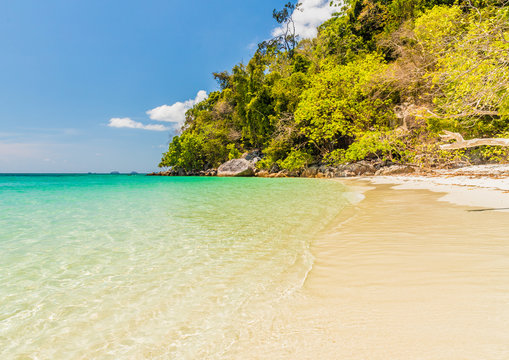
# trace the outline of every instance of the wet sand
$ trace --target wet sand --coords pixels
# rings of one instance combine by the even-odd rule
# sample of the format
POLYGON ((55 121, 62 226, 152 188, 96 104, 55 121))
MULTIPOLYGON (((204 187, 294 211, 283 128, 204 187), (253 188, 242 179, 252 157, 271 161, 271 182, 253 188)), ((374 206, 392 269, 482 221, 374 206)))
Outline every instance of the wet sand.
MULTIPOLYGON (((496 211, 472 212, 472 208, 438 201, 444 194, 423 190, 393 190, 390 185, 372 185, 365 194, 366 198, 345 212, 327 229, 318 235, 312 246, 315 262, 301 291, 284 300, 280 310, 259 333, 246 334, 246 338, 239 339, 239 345, 249 343, 251 357, 242 352, 243 358, 302 359, 509 359, 509 213, 496 211)), ((366 182, 350 180, 344 183, 353 186, 365 186, 366 182)))

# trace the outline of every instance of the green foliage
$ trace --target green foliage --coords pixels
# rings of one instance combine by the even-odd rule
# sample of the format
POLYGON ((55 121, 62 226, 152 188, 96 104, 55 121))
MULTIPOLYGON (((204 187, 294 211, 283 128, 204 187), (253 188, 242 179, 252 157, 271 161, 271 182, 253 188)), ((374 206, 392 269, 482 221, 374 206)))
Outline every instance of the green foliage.
MULTIPOLYGON (((477 151, 481 160, 500 163, 505 163, 505 164, 509 163, 509 148, 505 147, 481 146, 477 151)), ((509 137, 509 134, 505 135, 509 137)))
POLYGON ((374 132, 369 131, 363 134, 346 149, 337 149, 331 152, 324 157, 324 161, 331 165, 337 165, 367 159, 371 159, 375 158, 379 160, 407 160, 408 155, 405 144, 394 133, 389 131, 383 132, 378 131, 374 132))
POLYGON ((459 132, 467 138, 509 136, 509 12, 506 0, 356 0, 334 1, 339 12, 319 27, 317 38, 298 41, 291 27, 295 2, 289 3, 281 10, 273 13, 275 20, 290 31, 283 35, 262 43, 247 64, 240 63, 228 71, 213 73, 220 88, 187 112, 181 135, 174 137, 159 166, 197 170, 207 167, 216 167, 226 160, 239 157, 241 152, 260 148, 265 156, 256 166, 269 169, 275 165, 290 171, 299 170, 311 163, 338 164, 366 159, 409 161, 423 166, 472 159, 507 161, 507 151, 499 148, 483 147, 466 151, 440 151, 438 145, 438 134, 445 130, 459 132))
POLYGON ((338 16, 332 18, 321 25, 318 30, 319 30, 315 43, 314 53, 318 60, 327 60, 339 64, 345 64, 367 50, 367 46, 361 37, 355 34, 352 25, 346 16, 338 16))
POLYGON ((435 104, 440 111, 448 116, 466 115, 461 117, 461 122, 467 122, 466 127, 470 127, 486 114, 495 118, 509 118, 509 113, 507 105, 509 101, 509 61, 506 56, 509 52, 509 42, 504 40, 509 37, 509 20, 507 16, 507 9, 486 8, 480 11, 481 21, 478 20, 478 14, 471 14, 462 18, 466 25, 460 30, 456 29, 453 39, 446 41, 448 51, 440 53, 437 57, 437 67, 430 75, 436 88, 439 92, 434 100, 435 104))
POLYGON ((461 8, 458 6, 446 7, 448 6, 437 6, 415 20, 415 28, 414 30, 416 38, 423 47, 432 54, 439 54, 447 51, 454 37, 459 33, 464 25, 461 8))
POLYGON ((229 152, 228 155, 228 159, 230 160, 238 158, 240 158, 242 154, 241 153, 236 147, 235 144, 231 143, 226 146, 226 147, 229 152))
POLYGON ((175 136, 169 146, 169 150, 165 153, 159 167, 172 167, 181 168, 187 170, 199 170, 203 168, 204 160, 202 155, 203 145, 203 141, 201 137, 189 133, 185 133, 180 136, 175 136))
POLYGON ((392 100, 371 96, 376 85, 375 77, 379 71, 383 71, 386 66, 380 56, 376 54, 370 54, 362 58, 347 64, 339 66, 329 65, 311 79, 312 86, 302 94, 302 99, 295 113, 296 122, 307 139, 320 150, 320 154, 326 154, 343 145, 350 142, 355 133, 366 131, 373 126, 385 126, 389 124, 392 117, 391 104, 392 100))
POLYGON ((296 171, 301 170, 306 167, 312 162, 313 158, 311 155, 301 150, 293 149, 284 160, 279 160, 278 165, 283 169, 290 171, 296 171))

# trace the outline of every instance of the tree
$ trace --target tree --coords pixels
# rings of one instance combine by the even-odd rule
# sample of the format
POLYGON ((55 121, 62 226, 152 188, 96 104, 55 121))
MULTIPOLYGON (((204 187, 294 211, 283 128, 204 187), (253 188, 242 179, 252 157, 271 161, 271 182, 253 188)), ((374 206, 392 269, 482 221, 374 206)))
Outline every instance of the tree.
POLYGON ((339 147, 346 147, 354 140, 357 134, 368 129, 373 126, 388 126, 393 115, 392 111, 388 111, 391 107, 391 100, 372 96, 375 85, 375 77, 378 72, 383 71, 386 67, 380 55, 372 54, 345 65, 335 66, 331 64, 310 79, 311 85, 302 95, 302 99, 295 113, 296 122, 304 136, 324 155, 339 147))
POLYGON ((276 30, 280 33, 272 39, 261 43, 258 46, 259 51, 264 53, 266 52, 270 53, 279 50, 284 50, 289 58, 293 57, 295 49, 298 43, 298 37, 296 33, 295 22, 294 24, 293 15, 294 11, 298 10, 300 5, 299 3, 295 4, 289 2, 280 10, 274 9, 272 16, 280 26, 280 28, 276 30))

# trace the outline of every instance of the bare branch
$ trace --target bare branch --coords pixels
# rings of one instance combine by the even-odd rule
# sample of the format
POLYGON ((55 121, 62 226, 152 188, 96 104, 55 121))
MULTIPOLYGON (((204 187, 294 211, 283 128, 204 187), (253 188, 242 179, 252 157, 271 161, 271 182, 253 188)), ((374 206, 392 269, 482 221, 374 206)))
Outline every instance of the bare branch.
POLYGON ((509 147, 509 138, 484 138, 465 140, 461 134, 447 131, 444 131, 444 135, 440 135, 441 139, 445 141, 456 140, 453 143, 440 145, 440 149, 445 150, 452 150, 459 149, 468 148, 487 145, 509 147))

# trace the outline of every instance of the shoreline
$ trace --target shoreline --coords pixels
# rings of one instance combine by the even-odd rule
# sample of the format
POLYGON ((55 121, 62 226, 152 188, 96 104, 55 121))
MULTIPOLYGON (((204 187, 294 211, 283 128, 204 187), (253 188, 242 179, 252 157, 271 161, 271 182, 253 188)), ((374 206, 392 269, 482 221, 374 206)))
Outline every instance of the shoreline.
POLYGON ((374 185, 386 184, 391 185, 394 190, 426 190, 444 194, 437 200, 448 202, 452 204, 477 208, 471 211, 500 211, 509 212, 509 176, 502 174, 494 174, 497 168, 491 167, 487 168, 483 167, 472 167, 476 172, 459 171, 458 170, 434 174, 430 176, 415 175, 399 176, 385 176, 356 178, 361 181, 366 181, 374 185), (492 172, 483 171, 482 170, 488 170, 492 172))
MULTIPOLYGON (((252 358, 297 359, 321 358, 326 359, 401 359, 424 358, 442 359, 479 358, 504 359, 509 353, 509 335, 505 330, 509 315, 506 304, 509 299, 509 243, 506 235, 509 230, 508 214, 498 211, 472 212, 470 206, 453 204, 446 196, 470 196, 476 192, 463 178, 437 177, 450 182, 441 186, 428 183, 429 177, 406 176, 336 179, 353 192, 346 195, 351 204, 330 226, 318 233, 310 247, 315 260, 302 289, 284 304, 272 322, 272 331, 257 339, 252 358)), ((501 190, 479 188, 496 197, 501 190)), ((476 206, 484 206, 476 197, 471 202, 476 206)))

